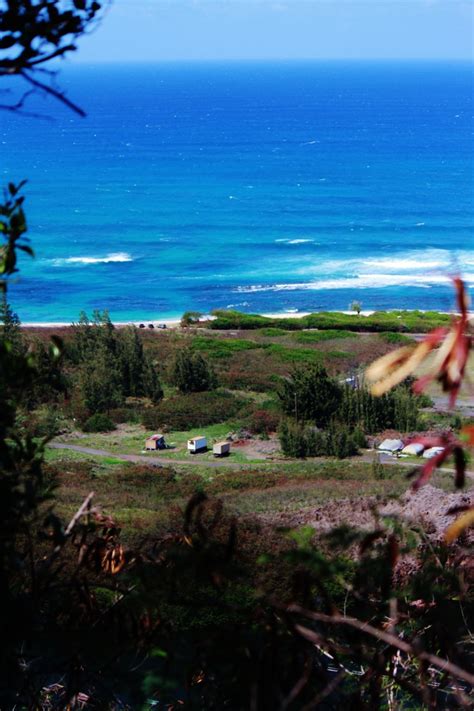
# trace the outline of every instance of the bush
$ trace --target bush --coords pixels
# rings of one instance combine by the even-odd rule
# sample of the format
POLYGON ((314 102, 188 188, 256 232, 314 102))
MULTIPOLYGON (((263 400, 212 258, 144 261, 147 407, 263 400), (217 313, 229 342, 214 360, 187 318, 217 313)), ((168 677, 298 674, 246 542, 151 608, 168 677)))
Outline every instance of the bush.
POLYGON ((358 454, 358 447, 355 440, 354 435, 350 433, 346 427, 337 426, 332 428, 329 433, 327 450, 329 454, 341 459, 358 454))
POLYGON ((295 331, 306 329, 344 329, 352 331, 362 331, 385 332, 390 331, 401 332, 426 333, 440 326, 450 325, 450 315, 436 312, 406 311, 379 311, 367 316, 360 315, 356 319, 353 315, 336 312, 322 312, 310 314, 299 318, 273 318, 227 310, 218 310, 214 312, 216 318, 209 324, 210 328, 218 330, 249 329, 260 329, 268 327, 295 331))
POLYGON ((325 456, 328 452, 327 447, 328 441, 325 433, 310 427, 306 427, 300 424, 286 420, 281 423, 280 429, 278 434, 282 451, 285 455, 295 458, 301 458, 317 456, 325 456))
POLYGON ((380 338, 389 344, 399 345, 406 345, 413 344, 414 340, 410 337, 398 332, 380 332, 380 338))
POLYGON ((131 424, 139 424, 142 419, 142 410, 137 408, 127 407, 123 407, 110 410, 108 414, 111 420, 116 424, 120 424, 124 423, 131 424))
POLYGON ((254 349, 261 347, 255 342, 250 340, 234 338, 214 338, 198 336, 193 339, 192 346, 193 350, 204 352, 214 358, 227 358, 238 352, 254 349))
POLYGON ((272 326, 259 329, 259 335, 267 337, 281 337, 289 335, 287 330, 281 328, 271 327, 272 326))
POLYGON ((352 435, 354 442, 358 448, 367 448, 368 444, 364 431, 359 427, 354 429, 352 435))
POLYGON ((287 420, 282 422, 279 432, 280 445, 284 454, 291 457, 300 458, 322 456, 334 456, 341 459, 358 454, 359 449, 356 435, 346 427, 334 424, 326 431, 320 430, 314 427, 310 427, 287 420))
POLYGON ((262 409, 254 411, 248 418, 245 423, 246 428, 253 434, 260 434, 267 435, 277 430, 280 420, 278 413, 262 409))
POLYGON ((83 426, 83 431, 92 433, 95 432, 109 432, 115 430, 115 425, 111 418, 107 414, 97 413, 87 419, 87 420, 83 426))
POLYGON ((201 312, 193 311, 187 311, 182 315, 180 323, 181 327, 186 327, 194 325, 199 323, 199 321, 203 314, 201 312))
POLYGON ((172 430, 184 431, 194 427, 198 427, 223 422, 236 415, 245 403, 230 393, 219 391, 210 392, 192 393, 185 395, 178 395, 162 402, 156 407, 145 410, 143 414, 142 422, 147 429, 154 430, 160 429, 166 426, 172 430))
POLYGON ((357 338, 357 335, 351 331, 345 330, 328 329, 326 330, 307 330, 299 332, 293 335, 294 340, 300 343, 317 343, 335 339, 357 338))
POLYGON ((30 420, 31 424, 30 430, 34 436, 41 437, 55 437, 64 427, 64 420, 60 412, 57 407, 47 406, 37 413, 36 412, 36 417, 28 418, 30 420))

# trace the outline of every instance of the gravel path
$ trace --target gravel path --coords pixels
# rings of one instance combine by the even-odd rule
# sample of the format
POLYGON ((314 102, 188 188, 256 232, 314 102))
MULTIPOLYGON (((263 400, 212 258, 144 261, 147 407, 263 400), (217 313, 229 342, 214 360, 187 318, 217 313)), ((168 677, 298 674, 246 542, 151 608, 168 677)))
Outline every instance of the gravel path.
MULTIPOLYGON (((118 454, 104 450, 77 445, 51 442, 48 446, 55 449, 76 451, 80 453, 112 458, 135 463, 145 463, 151 466, 161 467, 167 467, 175 465, 192 465, 196 464, 213 469, 223 467, 238 469, 246 467, 277 465, 283 463, 292 463, 312 460, 284 459, 277 462, 273 460, 263 460, 258 463, 230 462, 225 459, 218 459, 214 461, 199 459, 179 459, 159 460, 148 456, 129 454, 118 454)), ((406 467, 413 469, 418 465, 414 461, 407 462, 379 452, 379 457, 382 464, 406 467)), ((355 460, 369 463, 373 462, 374 451, 370 450, 364 453, 355 460)), ((454 469, 446 468, 437 468, 438 472, 454 473, 454 469)), ((467 470, 466 476, 474 479, 474 472, 467 470)), ((420 465, 427 460, 420 459, 420 465)))

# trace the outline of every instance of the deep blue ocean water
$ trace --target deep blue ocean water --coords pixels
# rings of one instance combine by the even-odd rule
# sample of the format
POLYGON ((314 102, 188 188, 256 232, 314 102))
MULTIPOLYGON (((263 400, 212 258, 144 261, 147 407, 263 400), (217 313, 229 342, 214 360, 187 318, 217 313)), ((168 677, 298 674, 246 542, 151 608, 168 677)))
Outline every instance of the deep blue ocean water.
POLYGON ((175 316, 190 308, 206 312, 215 307, 230 307, 249 312, 271 312, 345 309, 354 298, 366 308, 450 308, 453 300, 447 276, 458 269, 474 284, 474 114, 472 65, 428 63, 332 63, 165 64, 153 66, 65 67, 60 80, 70 96, 89 113, 83 120, 51 101, 33 100, 29 108, 51 115, 52 121, 0 114, 3 182, 29 177, 26 206, 35 261, 23 256, 18 281, 11 286, 10 300, 24 322, 74 320, 82 309, 108 308, 114 320, 149 320, 175 316))

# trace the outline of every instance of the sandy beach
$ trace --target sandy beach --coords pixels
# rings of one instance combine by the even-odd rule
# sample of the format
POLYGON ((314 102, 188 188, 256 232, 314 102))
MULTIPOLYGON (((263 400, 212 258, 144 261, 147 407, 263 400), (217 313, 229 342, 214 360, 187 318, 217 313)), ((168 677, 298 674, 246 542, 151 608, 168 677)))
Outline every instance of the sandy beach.
MULTIPOLYGON (((114 326, 119 327, 123 327, 132 325, 138 327, 142 324, 147 327, 151 324, 158 330, 161 324, 168 328, 179 328, 181 317, 175 318, 154 318, 144 319, 140 321, 113 321, 114 326)), ((51 321, 49 322, 27 322, 21 323, 22 327, 31 328, 62 328, 71 326, 73 322, 65 322, 51 321)), ((263 313, 258 315, 263 317, 276 319, 285 318, 301 318, 309 315, 313 312, 307 311, 303 312, 281 312, 263 313)), ((200 321, 213 321, 216 317, 210 314, 203 314, 200 321)), ((361 316, 370 316, 374 311, 367 310, 359 312, 361 316)), ((357 316, 356 312, 348 311, 334 311, 334 313, 342 313, 357 316)))
MULTIPOLYGON (((180 328, 180 316, 173 318, 154 318, 144 319, 140 321, 113 321, 114 326, 119 327, 134 326, 138 328, 142 323, 146 329, 151 323, 155 329, 160 330, 160 326, 164 326, 168 329, 173 329, 180 328)), ((25 328, 66 328, 72 326, 72 322, 47 321, 49 322, 24 322, 20 325, 25 328)), ((257 315, 264 317, 276 319, 287 318, 301 318, 317 312, 304 311, 300 312, 280 312, 262 313, 257 315)), ((332 311, 327 313, 338 313, 357 317, 355 311, 332 311)), ((213 320, 217 317, 209 314, 203 314, 200 322, 213 320)), ((362 310, 359 316, 369 316, 376 312, 373 310, 362 310)), ((474 312, 470 312, 469 317, 472 321, 474 317, 474 312)), ((439 313, 453 313, 455 312, 439 311, 439 313)))

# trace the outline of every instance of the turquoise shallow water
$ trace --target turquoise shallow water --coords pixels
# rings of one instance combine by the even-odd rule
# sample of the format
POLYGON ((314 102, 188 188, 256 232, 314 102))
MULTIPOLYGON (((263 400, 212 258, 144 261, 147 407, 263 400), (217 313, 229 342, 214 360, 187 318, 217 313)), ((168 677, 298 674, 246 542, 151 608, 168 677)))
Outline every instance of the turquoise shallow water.
POLYGON ((451 308, 452 298, 447 275, 458 269, 474 284, 473 195, 473 65, 421 63, 317 63, 257 64, 247 63, 66 68, 61 78, 71 97, 88 111, 84 120, 48 101, 36 100, 33 107, 55 118, 51 121, 1 114, 2 166, 4 181, 28 177, 27 211, 36 260, 22 259, 20 278, 11 288, 10 299, 24 322, 74 320, 81 309, 108 308, 115 320, 137 320, 178 316, 187 308, 207 312, 214 307, 234 307, 244 311, 273 312, 298 310, 345 309, 353 298, 362 301, 364 308, 451 308))

